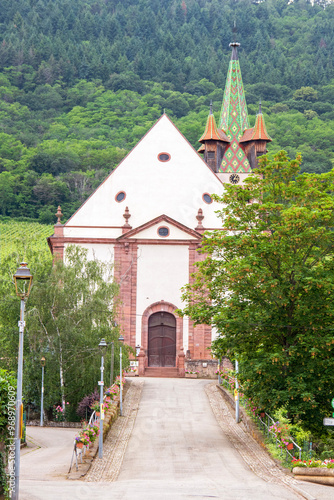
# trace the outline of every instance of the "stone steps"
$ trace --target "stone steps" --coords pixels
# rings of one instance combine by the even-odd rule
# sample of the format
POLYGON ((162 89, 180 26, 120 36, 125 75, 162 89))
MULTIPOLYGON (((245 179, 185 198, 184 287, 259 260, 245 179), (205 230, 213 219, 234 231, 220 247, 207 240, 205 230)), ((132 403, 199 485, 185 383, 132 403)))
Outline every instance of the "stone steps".
POLYGON ((145 367, 145 372, 144 376, 147 377, 151 377, 170 378, 176 378, 179 376, 178 373, 178 369, 175 367, 147 367, 146 369, 145 367))

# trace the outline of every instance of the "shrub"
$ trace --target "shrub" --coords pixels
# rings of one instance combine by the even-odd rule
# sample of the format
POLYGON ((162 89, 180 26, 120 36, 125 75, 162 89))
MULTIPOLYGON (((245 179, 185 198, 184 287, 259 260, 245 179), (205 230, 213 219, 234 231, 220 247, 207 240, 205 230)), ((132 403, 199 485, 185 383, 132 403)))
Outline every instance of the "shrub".
POLYGON ((90 408, 95 401, 99 400, 99 394, 97 390, 94 391, 94 392, 86 396, 82 399, 78 405, 77 412, 78 415, 82 418, 88 420, 88 419, 94 411, 90 408))

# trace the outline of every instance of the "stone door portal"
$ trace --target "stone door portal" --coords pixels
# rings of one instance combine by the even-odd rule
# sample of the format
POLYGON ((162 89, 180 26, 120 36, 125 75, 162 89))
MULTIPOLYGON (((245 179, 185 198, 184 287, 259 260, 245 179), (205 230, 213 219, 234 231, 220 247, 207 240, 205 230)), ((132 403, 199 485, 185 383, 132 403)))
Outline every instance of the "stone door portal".
POLYGON ((151 315, 148 322, 148 366, 153 367, 176 367, 176 319, 172 314, 165 312, 158 312, 151 315))

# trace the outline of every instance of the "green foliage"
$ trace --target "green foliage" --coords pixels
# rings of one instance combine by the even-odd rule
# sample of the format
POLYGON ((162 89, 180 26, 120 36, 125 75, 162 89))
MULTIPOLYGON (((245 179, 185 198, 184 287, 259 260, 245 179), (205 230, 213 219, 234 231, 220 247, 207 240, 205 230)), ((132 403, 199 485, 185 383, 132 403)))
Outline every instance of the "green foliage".
POLYGON ((295 91, 293 95, 293 98, 297 100, 316 101, 318 98, 318 93, 314 88, 310 87, 301 87, 301 88, 295 91))
POLYGON ((4 0, 0 15, 1 30, 0 45, 0 215, 14 217, 24 216, 46 223, 54 222, 53 214, 60 203, 66 220, 149 129, 165 110, 196 149, 202 133, 211 98, 215 110, 220 110, 230 53, 229 43, 233 38, 232 25, 238 19, 240 58, 248 105, 252 114, 256 115, 259 99, 262 99, 269 133, 274 140, 269 149, 285 148, 292 157, 300 150, 303 155, 303 171, 320 173, 330 170, 334 156, 334 71, 330 56, 334 49, 334 7, 333 3, 279 0, 256 2, 249 0, 190 0, 186 3, 145 0, 85 1, 69 2, 65 0, 31 2, 27 0, 4 0), (227 27, 222 35, 221 26, 227 27), (40 178, 44 173, 51 177, 40 178), (50 200, 46 195, 50 188, 50 200))
MULTIPOLYGON (((46 357, 45 374, 45 408, 51 408, 55 404, 65 405, 65 401, 70 403, 69 407, 75 409, 82 397, 94 389, 99 378, 99 369, 101 358, 98 345, 102 337, 109 341, 116 340, 117 331, 113 326, 116 296, 118 289, 112 278, 112 270, 110 264, 88 259, 86 250, 78 247, 68 247, 66 254, 66 265, 61 261, 56 262, 49 275, 44 275, 34 286, 28 304, 26 342, 26 348, 30 355, 26 357, 25 397, 27 402, 35 403, 39 401, 40 383, 40 370, 36 370, 42 355, 46 357)), ((107 357, 109 363, 109 351, 107 357)))
POLYGON ((244 186, 225 185, 226 193, 216 199, 225 205, 219 213, 226 231, 216 231, 206 234, 203 243, 203 250, 208 256, 200 263, 193 284, 187 286, 183 297, 188 304, 184 312, 197 322, 216 325, 221 337, 213 345, 223 354, 237 355, 240 362, 240 378, 246 395, 252 398, 256 406, 272 412, 277 408, 286 407, 288 417, 294 422, 302 420, 306 428, 318 435, 322 430, 322 420, 328 413, 334 393, 328 382, 334 367, 334 361, 331 352, 334 342, 333 327, 334 301, 334 231, 334 203, 333 192, 334 170, 324 174, 299 174, 300 156, 291 162, 283 151, 271 158, 263 157, 256 172, 245 180, 244 186))

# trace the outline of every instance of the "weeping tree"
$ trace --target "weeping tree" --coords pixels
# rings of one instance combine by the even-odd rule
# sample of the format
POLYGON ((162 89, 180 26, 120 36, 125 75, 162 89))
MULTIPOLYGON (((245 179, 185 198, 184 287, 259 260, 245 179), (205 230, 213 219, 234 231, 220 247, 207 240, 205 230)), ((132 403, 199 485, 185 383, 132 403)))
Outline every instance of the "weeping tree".
POLYGON ((191 283, 184 290, 183 298, 187 304, 183 312, 188 315, 197 323, 213 324, 221 334, 212 346, 218 355, 237 356, 240 362, 240 376, 245 394, 251 398, 258 407, 271 411, 284 406, 292 420, 302 420, 306 427, 316 433, 323 432, 322 418, 331 414, 330 402, 334 395, 333 387, 329 385, 334 369, 334 358, 332 352, 334 346, 334 170, 324 174, 300 174, 300 156, 291 162, 284 151, 271 156, 261 158, 259 168, 245 180, 244 185, 225 185, 224 195, 215 199, 223 204, 219 213, 224 230, 207 232, 203 240, 203 248, 206 258, 199 262, 191 283))

